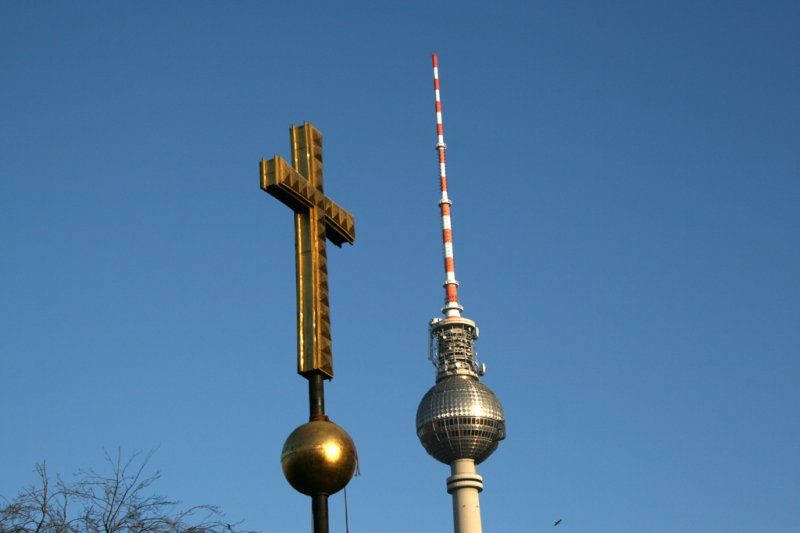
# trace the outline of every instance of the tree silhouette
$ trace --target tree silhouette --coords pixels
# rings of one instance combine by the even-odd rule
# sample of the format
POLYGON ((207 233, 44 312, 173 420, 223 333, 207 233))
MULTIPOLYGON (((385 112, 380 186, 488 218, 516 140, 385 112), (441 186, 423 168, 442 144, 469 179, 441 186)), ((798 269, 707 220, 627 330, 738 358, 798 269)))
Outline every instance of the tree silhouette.
POLYGON ((109 474, 101 474, 92 469, 78 471, 76 482, 66 483, 58 474, 53 482, 47 472, 45 462, 35 466, 39 484, 24 488, 13 501, 0 497, 0 533, 236 533, 244 531, 235 528, 239 523, 231 524, 223 520, 224 515, 217 507, 210 505, 199 505, 183 509, 179 508, 180 502, 149 492, 149 488, 161 477, 160 471, 146 476, 146 468, 154 452, 145 455, 135 452, 125 461, 119 450, 115 458, 105 452, 105 460, 109 469, 109 474))

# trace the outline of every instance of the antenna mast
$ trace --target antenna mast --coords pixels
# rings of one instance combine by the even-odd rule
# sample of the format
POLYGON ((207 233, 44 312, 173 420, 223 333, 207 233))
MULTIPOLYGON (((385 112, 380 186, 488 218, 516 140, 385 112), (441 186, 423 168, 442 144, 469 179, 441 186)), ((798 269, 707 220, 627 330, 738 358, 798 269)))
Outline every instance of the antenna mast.
POLYGON ((439 201, 442 223, 442 234, 444 253, 444 262, 446 277, 444 285, 446 293, 445 298, 445 305, 442 311, 447 317, 460 317, 463 307, 459 304, 457 292, 458 283, 455 277, 455 266, 453 248, 452 225, 450 211, 452 203, 448 196, 446 170, 446 160, 445 156, 446 146, 444 140, 442 116, 442 108, 440 96, 440 84, 438 74, 438 56, 434 52, 432 56, 434 80, 437 138, 436 149, 438 153, 440 172, 441 197, 439 201))

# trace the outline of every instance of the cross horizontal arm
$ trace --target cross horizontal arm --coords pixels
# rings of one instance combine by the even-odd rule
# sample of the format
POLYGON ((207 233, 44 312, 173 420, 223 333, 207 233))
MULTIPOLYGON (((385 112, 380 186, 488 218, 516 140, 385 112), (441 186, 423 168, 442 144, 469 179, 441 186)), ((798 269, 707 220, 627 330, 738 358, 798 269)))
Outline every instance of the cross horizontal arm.
POLYGON ((324 210, 326 238, 339 247, 345 242, 353 245, 355 238, 355 225, 353 215, 312 186, 307 179, 298 172, 282 158, 276 155, 272 160, 261 160, 261 188, 295 211, 318 207, 324 210))
POLYGON ((261 160, 261 188, 295 211, 301 210, 313 207, 316 190, 302 175, 295 170, 282 158, 276 155, 272 160, 261 160))
POLYGON ((353 215, 325 196, 324 208, 326 224, 326 237, 334 244, 340 247, 345 241, 352 245, 355 239, 355 228, 353 215))

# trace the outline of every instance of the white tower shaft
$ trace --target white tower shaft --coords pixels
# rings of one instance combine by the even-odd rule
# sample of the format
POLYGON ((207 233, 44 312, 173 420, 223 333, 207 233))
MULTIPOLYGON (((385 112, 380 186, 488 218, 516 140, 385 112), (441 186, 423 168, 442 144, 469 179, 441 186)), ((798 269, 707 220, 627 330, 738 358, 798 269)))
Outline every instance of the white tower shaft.
POLYGON ((454 523, 454 533, 482 533, 479 498, 478 494, 482 491, 483 487, 482 477, 477 474, 474 461, 470 459, 456 459, 451 464, 451 475, 447 480, 447 490, 452 495, 454 523))

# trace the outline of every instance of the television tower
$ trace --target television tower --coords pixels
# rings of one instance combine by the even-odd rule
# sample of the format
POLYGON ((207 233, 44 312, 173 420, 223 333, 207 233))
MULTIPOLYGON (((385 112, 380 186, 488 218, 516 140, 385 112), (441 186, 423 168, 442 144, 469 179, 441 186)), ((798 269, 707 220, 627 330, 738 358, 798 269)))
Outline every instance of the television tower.
POLYGON ((437 54, 432 54, 433 65, 437 135, 436 147, 439 159, 441 194, 439 202, 441 212, 445 275, 445 305, 442 312, 446 317, 431 319, 429 326, 429 358, 436 369, 436 383, 422 398, 416 414, 417 435, 426 451, 437 460, 451 466, 451 476, 447 478, 447 491, 452 495, 455 533, 482 533, 478 493, 483 490, 483 479, 476 471, 476 466, 492 454, 506 434, 504 413, 501 404, 493 392, 478 380, 485 372, 485 365, 479 365, 473 345, 478 336, 476 323, 460 315, 463 308, 458 302, 450 211, 452 203, 448 195, 445 165, 445 156, 437 54))

